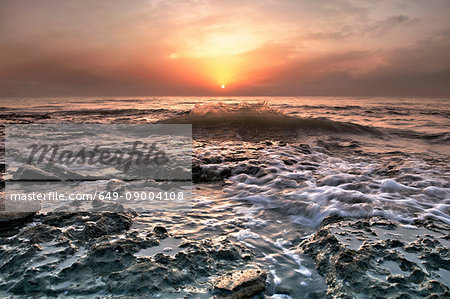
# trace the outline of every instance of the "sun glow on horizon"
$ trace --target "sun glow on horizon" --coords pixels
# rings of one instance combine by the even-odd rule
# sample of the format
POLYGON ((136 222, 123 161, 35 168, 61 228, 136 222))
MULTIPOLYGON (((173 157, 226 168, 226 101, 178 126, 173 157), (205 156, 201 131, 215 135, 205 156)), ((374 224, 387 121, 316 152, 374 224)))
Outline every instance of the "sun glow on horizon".
POLYGON ((0 61, 0 95, 25 95, 29 96, 118 94, 191 95, 215 94, 226 95, 339 95, 427 95, 442 96, 450 94, 447 65, 450 37, 448 33, 450 1, 439 0, 437 5, 427 5, 426 1, 409 5, 400 5, 387 0, 380 5, 373 5, 371 1, 317 1, 313 4, 307 0, 255 1, 172 1, 167 0, 99 1, 94 5, 87 5, 82 1, 50 1, 40 0, 0 1, 0 46, 2 54, 0 61), (395 78, 402 78, 402 84, 395 84, 395 78))
MULTIPOLYGON (((182 78, 188 74, 190 78, 194 78, 195 84, 206 86, 213 89, 217 88, 221 91, 225 89, 229 90, 229 83, 235 83, 233 79, 238 78, 242 79, 246 82, 255 76, 255 73, 261 73, 260 67, 254 67, 263 65, 262 61, 249 53, 259 48, 266 41, 266 37, 262 34, 249 31, 235 30, 237 28, 224 28, 220 27, 220 32, 216 28, 212 32, 192 34, 183 39, 183 43, 174 45, 173 51, 167 57, 182 78), (176 66, 183 65, 184 62, 188 67, 184 69, 176 66), (192 76, 194 72, 196 76, 192 76)), ((232 84, 234 90, 242 84, 232 84)))

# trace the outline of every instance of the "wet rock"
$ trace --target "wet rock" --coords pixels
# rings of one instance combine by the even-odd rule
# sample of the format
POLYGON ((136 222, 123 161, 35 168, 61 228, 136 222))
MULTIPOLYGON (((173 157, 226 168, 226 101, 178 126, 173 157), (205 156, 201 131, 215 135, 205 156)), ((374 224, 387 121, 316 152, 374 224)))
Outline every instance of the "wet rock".
POLYGON ((10 212, 0 211, 0 230, 8 229, 9 226, 13 226, 17 225, 22 224, 32 219, 33 215, 36 213, 32 212, 10 212))
POLYGON ((424 280, 426 276, 424 272, 420 269, 416 269, 410 274, 409 279, 410 281, 416 284, 419 284, 424 280))
POLYGON ((232 170, 233 174, 244 173, 244 174, 253 175, 257 175, 262 169, 262 168, 258 166, 252 165, 242 164, 244 165, 240 165, 232 170))
POLYGON ((327 296, 333 298, 352 298, 363 297, 384 298, 388 297, 403 298, 424 298, 430 296, 446 297, 450 289, 446 283, 449 278, 445 276, 450 263, 449 241, 442 238, 450 228, 447 224, 435 220, 433 225, 427 222, 416 223, 414 228, 403 228, 401 224, 397 222, 378 217, 357 220, 335 216, 331 216, 325 219, 317 232, 299 245, 303 252, 312 258, 318 271, 325 279, 328 286, 327 296))
POLYGON ((116 192, 121 195, 124 193, 126 184, 124 181, 116 179, 112 179, 114 180, 109 180, 106 187, 106 190, 110 192, 116 192))
POLYGON ((35 213, 33 212, 10 212, 0 211, 0 237, 9 237, 14 235, 18 233, 20 228, 32 220, 35 213))
POLYGON ((74 172, 52 164, 45 164, 43 170, 57 177, 61 178, 65 180, 85 180, 91 178, 91 179, 95 177, 87 177, 74 172))
POLYGON ((245 298, 249 298, 258 294, 262 293, 265 289, 265 285, 267 277, 267 273, 257 267, 253 269, 241 270, 237 270, 227 273, 216 280, 213 285, 213 292, 217 294, 216 298, 238 299, 245 298))
POLYGON ((62 178, 46 171, 40 169, 34 166, 30 165, 24 165, 20 167, 19 167, 15 173, 13 175, 13 179, 16 180, 39 181, 58 181, 62 180, 62 178))
POLYGON ((211 156, 207 157, 203 157, 205 158, 201 159, 202 163, 207 164, 219 164, 223 162, 223 158, 219 156, 211 156))
POLYGON ((310 155, 312 152, 310 146, 307 144, 300 144, 298 147, 301 151, 303 154, 310 155))
POLYGON ((72 212, 65 212, 63 213, 50 213, 44 216, 41 216, 43 225, 45 224, 57 227, 69 227, 63 232, 64 236, 80 241, 86 241, 106 235, 118 233, 130 228, 134 215, 130 213, 113 213, 109 212, 95 213, 82 212, 78 213, 72 212))
POLYGON ((215 182, 223 180, 231 176, 231 169, 225 165, 217 164, 206 165, 202 164, 197 161, 193 161, 192 170, 192 179, 194 183, 215 182))
POLYGON ((119 271, 112 273, 104 278, 115 292, 123 292, 129 294, 139 294, 151 292, 154 293, 163 291, 174 292, 181 287, 194 283, 196 279, 222 273, 234 267, 244 261, 243 257, 247 250, 239 245, 231 243, 228 239, 221 240, 217 239, 206 239, 201 241, 185 240, 179 247, 183 249, 174 256, 168 255, 163 252, 159 252, 153 256, 138 258, 127 267, 119 271), (216 254, 217 250, 228 253, 221 256, 216 254))
POLYGON ((299 163, 301 164, 301 169, 306 170, 315 170, 320 167, 320 165, 316 163, 304 161, 304 162, 299 163))
POLYGON ((156 226, 153 230, 153 232, 157 235, 161 237, 167 237, 168 235, 167 229, 161 226, 156 226))
POLYGON ((283 161, 285 165, 290 166, 291 166, 297 163, 298 162, 294 159, 287 158, 283 158, 282 161, 283 161))
MULTIPOLYGON (((36 215, 33 222, 21 229, 19 233, 10 238, 0 238, 0 289, 8 294, 20 297, 26 296, 57 297, 89 297, 100 294, 145 297, 149 294, 163 293, 162 297, 184 297, 179 293, 200 279, 207 281, 211 277, 215 277, 238 267, 243 267, 253 257, 253 253, 243 246, 224 238, 198 240, 191 240, 181 236, 173 236, 163 226, 156 226, 153 231, 146 234, 138 231, 130 230, 132 221, 134 215, 129 213, 67 213, 51 213, 47 215, 36 215), (167 239, 179 240, 170 251, 165 250, 167 239)), ((190 294, 196 294, 193 289, 190 294)))

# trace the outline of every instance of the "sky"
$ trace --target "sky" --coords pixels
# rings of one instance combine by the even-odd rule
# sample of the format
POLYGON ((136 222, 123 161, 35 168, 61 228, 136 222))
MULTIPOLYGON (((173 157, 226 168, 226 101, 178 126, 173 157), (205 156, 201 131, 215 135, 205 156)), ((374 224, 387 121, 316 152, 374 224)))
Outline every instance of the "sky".
POLYGON ((189 96, 211 95, 274 96, 330 95, 345 96, 450 96, 450 0, 444 0, 241 0, 166 0, 0 0, 0 96, 189 96))

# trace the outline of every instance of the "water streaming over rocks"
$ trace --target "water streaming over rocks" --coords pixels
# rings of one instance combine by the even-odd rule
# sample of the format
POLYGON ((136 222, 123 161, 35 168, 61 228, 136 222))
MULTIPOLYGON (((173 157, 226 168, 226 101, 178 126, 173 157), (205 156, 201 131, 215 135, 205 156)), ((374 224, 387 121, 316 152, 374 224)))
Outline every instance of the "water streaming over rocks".
MULTIPOLYGON (((181 98, 150 99, 146 98, 96 99, 5 99, 2 103, 2 123, 193 123, 193 166, 194 196, 192 209, 180 212, 159 210, 142 214, 122 206, 122 213, 56 213, 7 217, 3 213, 0 246, 0 296, 33 294, 54 297, 136 296, 170 298, 209 298, 214 295, 213 283, 233 271, 248 271, 257 267, 267 274, 265 289, 261 296, 267 298, 368 297, 448 297, 449 278, 448 227, 450 220, 450 186, 449 101, 445 99, 361 98, 266 98, 249 99, 181 98)), ((116 180, 97 184, 125 190, 129 187, 125 181, 116 180)), ((88 191, 96 187, 95 182, 80 186, 88 191)))

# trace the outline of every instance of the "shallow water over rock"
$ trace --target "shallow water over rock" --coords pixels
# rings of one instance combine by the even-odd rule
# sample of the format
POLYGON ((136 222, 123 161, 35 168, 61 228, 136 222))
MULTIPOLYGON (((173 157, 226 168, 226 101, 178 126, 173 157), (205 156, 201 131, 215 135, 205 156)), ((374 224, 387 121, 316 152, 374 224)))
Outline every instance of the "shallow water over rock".
MULTIPOLYGON (((194 122, 193 163, 194 196, 192 207, 185 210, 156 209, 142 214, 137 208, 118 203, 119 213, 76 213, 78 206, 71 206, 71 212, 37 215, 15 223, 9 223, 0 240, 0 296, 33 294, 57 297, 153 296, 163 298, 210 298, 214 281, 232 271, 245 271, 249 265, 255 265, 267 273, 265 289, 261 296, 267 298, 312 298, 326 296, 389 296, 402 293, 417 297, 448 295, 448 230, 450 197, 447 101, 438 110, 430 101, 413 99, 366 99, 268 98, 269 104, 242 105, 242 99, 229 99, 221 105, 210 104, 218 99, 171 98, 161 102, 150 99, 109 99, 58 101, 52 109, 36 100, 13 110, 4 105, 2 123, 66 122, 71 123, 119 123, 194 122)), ((125 191, 133 184, 120 180, 85 183, 77 187, 88 192, 97 188, 125 191)))

